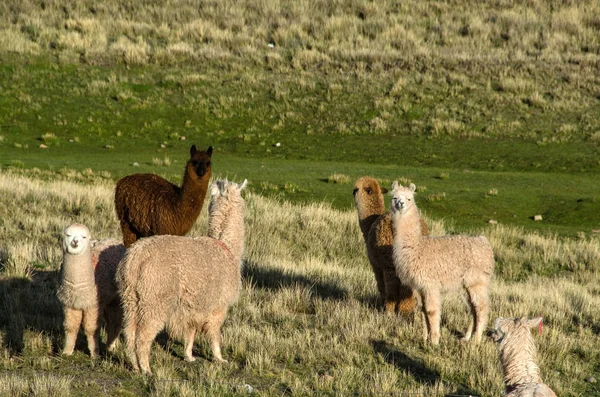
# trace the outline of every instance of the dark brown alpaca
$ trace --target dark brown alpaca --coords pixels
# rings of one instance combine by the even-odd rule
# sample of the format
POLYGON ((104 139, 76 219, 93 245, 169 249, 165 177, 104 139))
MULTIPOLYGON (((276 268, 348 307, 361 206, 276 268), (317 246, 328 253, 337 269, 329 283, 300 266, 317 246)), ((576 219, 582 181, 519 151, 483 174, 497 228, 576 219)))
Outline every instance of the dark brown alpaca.
POLYGON ((212 171, 211 164, 212 146, 205 151, 198 151, 194 144, 190 150, 190 158, 186 164, 182 187, 177 186, 154 174, 135 174, 124 177, 117 182, 115 193, 115 206, 123 236, 123 242, 126 248, 142 237, 167 234, 183 236, 191 229, 200 214, 204 201, 212 171))

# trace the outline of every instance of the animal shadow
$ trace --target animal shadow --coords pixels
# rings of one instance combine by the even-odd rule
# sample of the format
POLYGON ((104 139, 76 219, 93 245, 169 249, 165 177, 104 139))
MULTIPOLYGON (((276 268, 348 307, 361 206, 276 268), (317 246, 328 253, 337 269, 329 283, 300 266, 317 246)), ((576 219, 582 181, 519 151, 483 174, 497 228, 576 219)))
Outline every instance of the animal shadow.
POLYGON ((434 370, 429 369, 422 363, 410 357, 392 345, 382 340, 369 340, 375 352, 383 357, 385 361, 395 366, 397 369, 405 371, 419 382, 427 384, 434 384, 440 380, 440 373, 434 370))
POLYGON ((32 274, 31 279, 19 277, 4 278, 0 279, 0 328, 3 332, 2 345, 12 355, 23 353, 24 345, 24 334, 27 329, 46 335, 50 338, 54 355, 60 351, 60 343, 62 339, 62 332, 63 314, 60 302, 56 296, 56 290, 58 271, 36 271, 32 274))
POLYGON ((347 296, 347 291, 334 283, 336 282, 323 282, 311 279, 306 276, 298 274, 288 273, 276 268, 268 268, 251 261, 245 262, 243 278, 252 280, 252 284, 261 289, 274 290, 297 285, 309 288, 314 294, 324 299, 344 300, 347 296))

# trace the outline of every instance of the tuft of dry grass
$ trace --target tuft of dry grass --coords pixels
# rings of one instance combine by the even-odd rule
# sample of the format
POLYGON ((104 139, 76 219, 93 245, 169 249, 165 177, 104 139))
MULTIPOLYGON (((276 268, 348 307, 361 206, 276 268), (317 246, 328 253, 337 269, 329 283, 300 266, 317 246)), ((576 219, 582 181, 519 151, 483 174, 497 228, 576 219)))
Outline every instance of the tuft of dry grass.
MULTIPOLYGON (((68 395, 72 393, 117 395, 147 393, 151 395, 247 395, 250 389, 263 395, 323 395, 418 393, 435 396, 450 394, 499 395, 504 388, 495 345, 486 339, 480 346, 461 343, 456 335, 468 325, 467 311, 461 295, 452 295, 444 301, 441 347, 434 349, 423 344, 421 314, 405 319, 389 316, 377 309, 377 291, 354 210, 338 211, 325 204, 294 205, 288 202, 268 199, 252 193, 246 193, 246 241, 243 288, 223 327, 223 353, 230 363, 226 365, 210 362, 210 345, 199 336, 195 350, 200 359, 191 365, 182 360, 183 347, 178 341, 163 341, 153 346, 154 379, 145 380, 129 371, 122 348, 93 364, 82 351, 67 359, 51 354, 62 345, 61 307, 53 294, 61 257, 59 238, 63 226, 75 221, 87 224, 95 238, 120 237, 112 200, 113 182, 92 174, 63 171, 57 174, 0 170, 0 331, 0 372, 20 370, 26 372, 0 376, 0 394, 21 395, 68 395)), ((597 265, 600 261, 600 241, 598 235, 571 240, 525 233, 519 229, 498 225, 471 232, 487 235, 496 255, 497 267, 491 293, 492 319, 498 316, 544 315, 544 335, 536 336, 543 379, 561 396, 593 395, 596 388, 583 380, 594 373, 600 361, 598 328, 600 323, 597 265)), ((443 221, 426 218, 432 236, 446 233, 443 221)), ((204 235, 207 225, 205 211, 189 234, 204 235)))

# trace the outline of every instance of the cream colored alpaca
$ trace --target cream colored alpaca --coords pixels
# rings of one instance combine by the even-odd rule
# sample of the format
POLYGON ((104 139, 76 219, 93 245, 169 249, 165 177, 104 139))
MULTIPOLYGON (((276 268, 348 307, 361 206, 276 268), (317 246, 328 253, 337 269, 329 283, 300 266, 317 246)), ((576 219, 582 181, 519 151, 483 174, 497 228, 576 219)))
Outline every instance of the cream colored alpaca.
POLYGON ((124 311, 124 332, 127 355, 134 369, 150 374, 150 356, 151 344, 160 330, 166 327, 170 335, 184 339, 186 361, 194 361, 192 350, 196 331, 206 333, 211 340, 214 360, 223 361, 220 348, 221 338, 220 329, 229 308, 237 298, 241 284, 241 262, 244 246, 244 201, 240 193, 246 185, 246 181, 240 185, 224 180, 213 183, 211 187, 211 201, 209 205, 209 236, 196 238, 165 235, 144 238, 134 243, 128 250, 117 271, 117 281, 124 311))
POLYGON ((96 357, 98 353, 98 339, 101 316, 105 315, 108 337, 107 343, 110 351, 114 346, 120 329, 121 319, 120 308, 118 302, 114 277, 117 265, 124 254, 124 246, 116 240, 108 240, 96 243, 92 242, 89 230, 84 224, 73 224, 63 229, 63 258, 57 295, 63 306, 64 316, 65 342, 63 354, 70 356, 73 352, 78 332, 83 319, 83 326, 86 336, 91 357, 96 357))
POLYGON ((537 349, 529 329, 539 327, 541 334, 542 316, 530 320, 524 318, 499 318, 495 320, 494 327, 489 334, 492 339, 498 343, 498 350, 503 369, 506 397, 556 397, 555 393, 542 381, 539 368, 536 363, 537 349))
MULTIPOLYGON (((393 234, 391 224, 391 214, 385 210, 383 194, 388 192, 386 188, 381 188, 378 182, 373 178, 365 176, 360 178, 355 182, 353 194, 358 213, 359 223, 366 246, 368 258, 372 267, 380 296, 387 313, 400 313, 407 316, 413 312, 415 303, 412 289, 403 284, 396 274, 392 254, 393 234)), ((423 235, 429 234, 427 227, 423 221, 421 227, 423 235)))
POLYGON ((421 218, 414 199, 415 184, 405 188, 394 181, 391 204, 392 218, 392 227, 394 235, 393 255, 398 277, 421 295, 426 324, 426 337, 435 345, 439 343, 442 294, 446 291, 464 288, 468 293, 471 312, 473 317, 463 339, 468 340, 472 337, 474 324, 475 341, 480 342, 487 323, 489 311, 489 302, 488 293, 490 280, 494 269, 494 259, 491 246, 485 237, 449 236, 435 237, 421 236, 421 218))

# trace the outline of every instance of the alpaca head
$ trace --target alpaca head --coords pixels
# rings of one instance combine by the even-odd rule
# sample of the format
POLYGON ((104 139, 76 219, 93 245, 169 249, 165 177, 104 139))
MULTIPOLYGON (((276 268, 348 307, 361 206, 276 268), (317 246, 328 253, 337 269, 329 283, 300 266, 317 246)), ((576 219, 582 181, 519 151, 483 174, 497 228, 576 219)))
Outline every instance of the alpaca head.
POLYGON ((359 208, 361 205, 370 206, 378 205, 383 207, 383 199, 382 194, 388 192, 386 188, 382 188, 374 178, 364 176, 355 181, 353 193, 355 202, 359 208))
POLYGON ((414 194, 416 187, 412 182, 408 187, 401 186, 397 181, 394 181, 392 185, 392 192, 391 209, 392 213, 405 213, 411 209, 415 207, 414 194))
POLYGON ((68 253, 74 255, 78 255, 82 253, 89 246, 91 238, 89 230, 85 225, 81 224, 72 224, 63 229, 63 252, 68 253))
POLYGON ((530 337, 530 329, 538 327, 538 331, 541 335, 542 329, 542 316, 530 320, 524 317, 522 318, 498 318, 495 320, 493 329, 488 331, 488 336, 496 342, 502 344, 512 339, 519 340, 523 343, 521 339, 523 336, 530 337))
POLYGON ((189 168, 196 174, 198 178, 204 179, 208 180, 210 178, 212 169, 211 166, 211 158, 213 150, 212 145, 205 151, 198 151, 195 145, 192 145, 190 149, 190 159, 187 166, 189 168))
POLYGON ((233 203, 243 203, 244 201, 241 195, 241 191, 247 186, 247 180, 245 180, 240 184, 223 179, 225 180, 218 180, 212 183, 210 191, 211 197, 209 208, 209 214, 211 215, 218 211, 219 211, 233 203))

